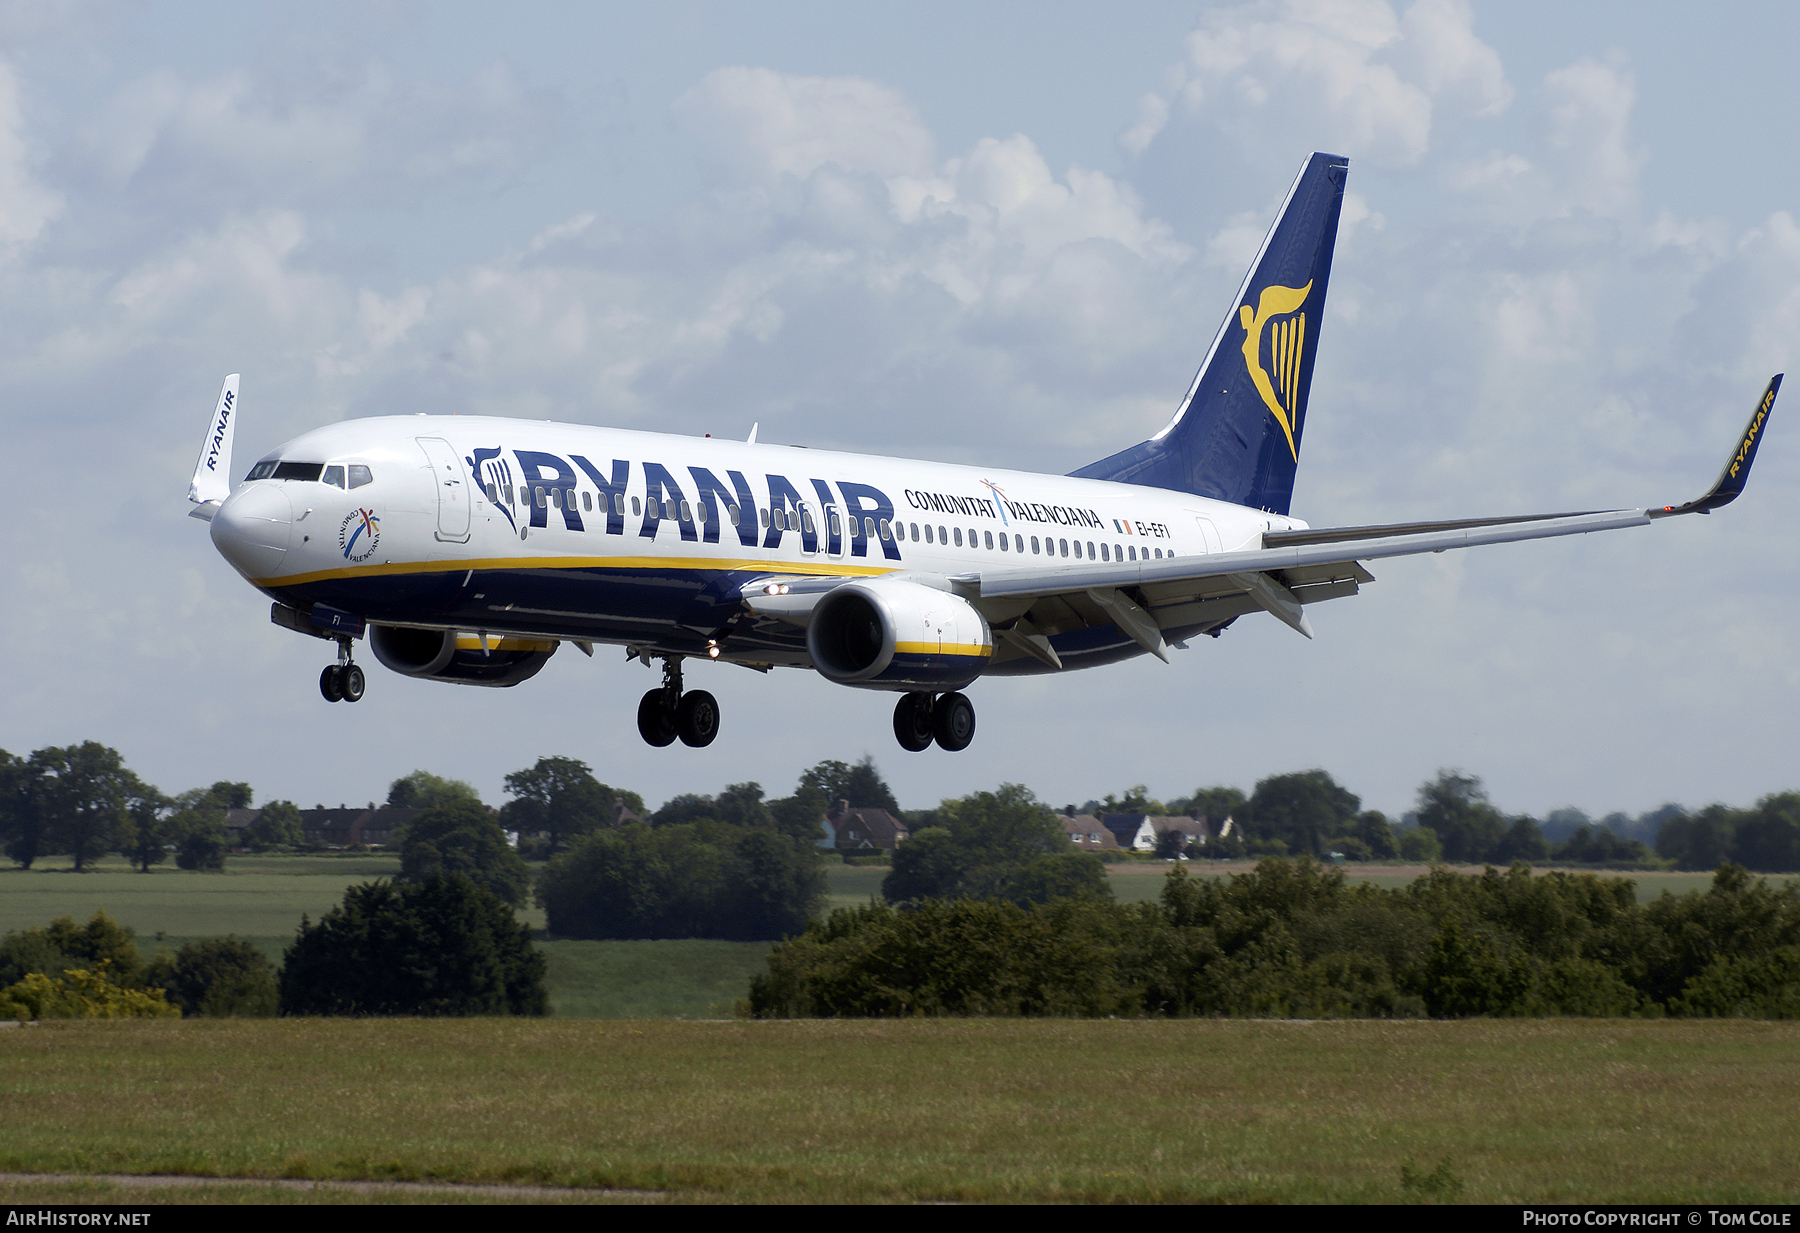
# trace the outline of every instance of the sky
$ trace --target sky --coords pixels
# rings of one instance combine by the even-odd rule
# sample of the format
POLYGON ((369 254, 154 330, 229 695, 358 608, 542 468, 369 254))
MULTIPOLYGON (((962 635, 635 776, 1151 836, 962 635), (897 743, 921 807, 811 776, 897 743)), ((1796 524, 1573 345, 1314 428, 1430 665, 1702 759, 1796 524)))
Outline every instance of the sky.
POLYGON ((904 754, 890 734, 891 694, 843 689, 809 673, 695 665, 687 681, 720 697, 724 729, 711 748, 648 750, 635 734, 635 701, 656 679, 616 648, 563 649, 534 680, 507 691, 452 687, 371 669, 366 700, 332 707, 316 691, 325 644, 283 631, 186 514, 185 488, 224 373, 243 373, 236 469, 306 429, 345 418, 414 412, 484 414, 731 436, 879 454, 1067 473, 1161 428, 1188 385, 1298 164, 1313 149, 1348 156, 1350 175, 1292 511, 1315 526, 1678 503, 1708 487, 1769 376, 1787 366, 1800 333, 1800 169, 1786 84, 1800 13, 1790 7, 1418 3, 746 5, 678 2, 612 5, 0 3, 0 417, 14 461, 0 547, 11 654, 0 699, 0 747, 16 752, 97 739, 167 793, 230 778, 303 806, 373 801, 415 767, 467 780, 498 805, 505 774, 559 754, 652 801, 754 779, 781 796, 813 762, 872 756, 906 808, 1018 781, 1057 807, 1143 784, 1162 799, 1317 766, 1392 816, 1442 767, 1475 773, 1507 813, 1738 804, 1794 787, 1800 583, 1789 526, 1800 491, 1800 431, 1778 403, 1747 494, 1727 510, 1621 532, 1376 563, 1363 594, 1310 609, 1315 641, 1257 617, 1175 655, 1055 677, 977 681, 978 734, 968 752, 904 754))

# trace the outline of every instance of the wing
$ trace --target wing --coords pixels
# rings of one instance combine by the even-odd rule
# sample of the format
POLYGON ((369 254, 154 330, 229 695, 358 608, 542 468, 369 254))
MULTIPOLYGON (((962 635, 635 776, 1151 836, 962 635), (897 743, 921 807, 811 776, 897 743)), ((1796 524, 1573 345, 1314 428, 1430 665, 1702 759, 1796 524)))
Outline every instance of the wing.
POLYGON ((1742 491, 1782 378, 1772 378, 1712 489, 1683 505, 1265 533, 1260 549, 1136 562, 986 570, 951 577, 952 588, 986 612, 1002 644, 1060 669, 1062 663, 1047 636, 1110 624, 1167 661, 1166 631, 1214 634, 1241 614, 1265 610, 1309 638, 1313 636, 1304 611, 1307 604, 1355 594, 1362 583, 1373 581, 1361 561, 1647 525, 1654 519, 1689 513, 1707 513, 1732 501, 1742 491))

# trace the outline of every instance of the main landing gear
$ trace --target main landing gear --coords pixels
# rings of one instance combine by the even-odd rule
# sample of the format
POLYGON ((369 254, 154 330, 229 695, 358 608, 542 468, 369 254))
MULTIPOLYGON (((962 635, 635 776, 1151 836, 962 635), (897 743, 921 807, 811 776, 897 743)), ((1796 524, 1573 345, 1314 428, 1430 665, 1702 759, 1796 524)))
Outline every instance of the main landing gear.
POLYGON ((361 700, 364 694, 366 682, 363 670, 351 661, 351 642, 349 638, 338 638, 339 662, 323 669, 319 682, 321 693, 327 702, 347 701, 353 703, 361 700))
POLYGON ((923 751, 935 741, 943 749, 954 752, 965 749, 972 741, 976 723, 973 705, 965 695, 953 692, 937 696, 924 692, 910 692, 901 696, 894 711, 894 731, 900 746, 911 752, 923 751))
POLYGON ((683 693, 680 655, 665 655, 663 685, 644 694, 638 708, 638 726, 643 739, 652 747, 667 747, 678 738, 686 745, 697 748, 709 745, 716 738, 720 724, 720 709, 713 695, 703 689, 683 693))

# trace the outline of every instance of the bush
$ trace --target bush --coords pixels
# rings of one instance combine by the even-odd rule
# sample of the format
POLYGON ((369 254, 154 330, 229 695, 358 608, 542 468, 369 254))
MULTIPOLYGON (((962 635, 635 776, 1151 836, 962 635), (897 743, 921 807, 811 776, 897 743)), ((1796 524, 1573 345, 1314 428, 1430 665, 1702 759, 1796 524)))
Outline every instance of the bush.
POLYGON ((104 960, 94 969, 68 969, 55 979, 41 973, 33 973, 0 991, 0 1019, 37 1020, 75 1018, 134 1018, 179 1017, 181 1011, 167 1003, 162 990, 128 988, 112 980, 104 960))
POLYGON ((295 943, 286 951, 280 979, 280 1011, 287 1015, 545 1015, 544 960, 531 941, 529 928, 514 920, 512 909, 466 877, 434 877, 420 885, 395 886, 381 881, 347 889, 343 902, 314 926, 304 919, 295 943))
POLYGON ((271 1017, 278 1012, 277 971, 252 943, 231 937, 187 943, 174 956, 160 955, 149 965, 147 978, 150 984, 161 988, 184 1017, 271 1017))
POLYGON ((708 938, 741 941, 773 940, 799 933, 825 892, 825 877, 812 849, 773 829, 730 825, 709 821, 656 827, 634 824, 585 836, 568 852, 554 858, 539 876, 537 898, 546 910, 549 931, 560 936, 594 939, 708 938))

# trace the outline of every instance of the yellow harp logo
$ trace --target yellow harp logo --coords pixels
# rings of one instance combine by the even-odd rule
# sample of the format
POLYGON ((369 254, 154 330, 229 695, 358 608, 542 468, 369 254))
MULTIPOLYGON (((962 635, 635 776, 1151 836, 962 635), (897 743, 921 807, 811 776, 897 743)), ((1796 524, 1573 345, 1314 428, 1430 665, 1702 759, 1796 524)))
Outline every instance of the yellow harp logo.
POLYGON ((1273 375, 1262 366, 1262 340, 1265 329, 1273 318, 1295 313, 1306 300, 1311 284, 1298 289, 1275 285, 1262 289, 1254 313, 1248 304, 1240 306, 1239 317, 1246 334, 1242 348, 1248 371, 1259 393, 1286 435, 1291 453, 1297 463, 1297 449, 1294 438, 1294 417, 1299 388, 1301 361, 1304 347, 1306 320, 1304 312, 1274 323, 1269 343, 1273 375))

